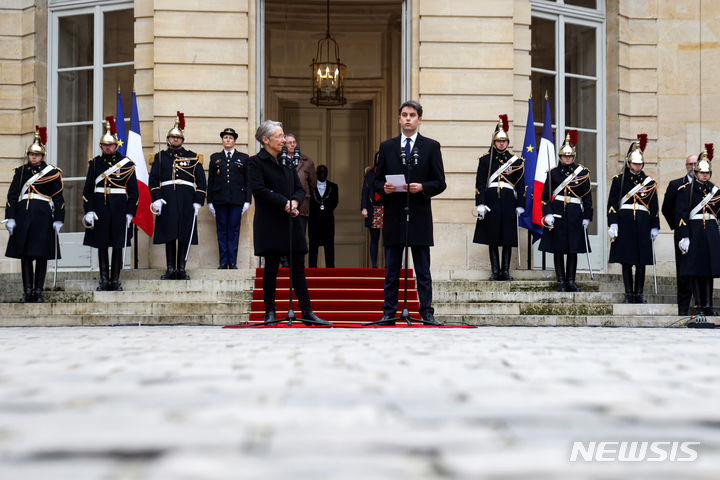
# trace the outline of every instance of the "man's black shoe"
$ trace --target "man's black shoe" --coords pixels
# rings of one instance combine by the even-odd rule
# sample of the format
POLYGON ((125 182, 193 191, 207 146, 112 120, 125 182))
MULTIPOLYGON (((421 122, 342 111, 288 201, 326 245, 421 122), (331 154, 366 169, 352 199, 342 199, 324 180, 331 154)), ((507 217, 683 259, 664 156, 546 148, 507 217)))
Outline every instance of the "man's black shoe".
POLYGON ((394 317, 386 316, 388 315, 383 315, 383 317, 376 323, 375 324, 379 326, 395 326, 396 323, 394 317))
POLYGON ((176 277, 176 272, 174 268, 169 267, 164 274, 160 277, 162 281, 163 280, 174 280, 176 277))
POLYGON ((232 264, 228 266, 228 270, 229 269, 237 270, 238 269, 237 265, 233 264, 232 264))
POLYGON ((226 264, 220 264, 218 267, 218 269, 228 269, 228 265, 226 264))
POLYGON ((309 311, 307 312, 302 312, 302 320, 310 320, 313 322, 303 322, 308 326, 318 325, 331 326, 332 323, 323 319, 319 318, 313 311, 309 311))
POLYGON ((439 326, 443 325, 443 323, 436 320, 433 314, 429 313, 422 317, 425 323, 426 324, 430 325, 439 326))
POLYGON ((264 318, 264 322, 268 325, 277 325, 276 312, 274 311, 268 311, 270 312, 266 312, 264 318))

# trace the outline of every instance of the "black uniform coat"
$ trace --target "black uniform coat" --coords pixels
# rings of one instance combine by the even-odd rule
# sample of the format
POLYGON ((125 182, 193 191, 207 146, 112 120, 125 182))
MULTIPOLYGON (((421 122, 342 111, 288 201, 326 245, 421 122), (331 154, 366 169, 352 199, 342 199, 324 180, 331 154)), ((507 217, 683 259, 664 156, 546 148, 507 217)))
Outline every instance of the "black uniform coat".
POLYGON ((361 194, 361 210, 366 208, 368 216, 364 220, 365 226, 371 229, 372 225, 374 205, 382 205, 382 201, 381 198, 375 199, 375 171, 373 167, 365 174, 361 194))
POLYGON ((479 158, 476 176, 476 205, 485 205, 491 210, 485 214, 484 220, 477 219, 473 242, 475 243, 499 246, 517 246, 517 222, 516 207, 525 208, 524 160, 519 157, 503 172, 493 182, 502 181, 514 185, 514 190, 506 188, 488 187, 488 178, 514 155, 507 149, 500 152, 493 147, 479 158))
POLYGON ((642 171, 635 176, 626 166, 624 176, 624 185, 621 186, 623 175, 619 174, 613 178, 608 199, 608 225, 618 224, 618 236, 611 244, 609 262, 631 265, 652 265, 652 243, 650 233, 651 228, 659 228, 659 212, 657 196, 657 184, 653 179, 624 204, 629 205, 637 204, 647 207, 649 211, 620 209, 620 199, 638 184, 642 183, 647 175, 642 171))
MULTIPOLYGON (((194 152, 181 148, 179 149, 167 149, 155 155, 149 176, 149 185, 152 202, 163 198, 167 203, 163 205, 161 213, 155 220, 154 244, 160 244, 178 240, 182 244, 189 244, 194 214, 193 202, 203 205, 206 192, 206 178, 201 161, 194 152), (180 184, 161 186, 162 182, 174 179, 187 181, 194 184, 196 188, 180 184), (194 160, 184 160, 182 159, 194 158, 194 160)), ((198 226, 196 223, 192 239, 192 245, 198 244, 197 235, 198 226)))
MULTIPOLYGON (((696 180, 680 187, 678 191, 676 204, 675 217, 677 219, 676 234, 679 238, 690 238, 690 244, 687 254, 680 256, 679 274, 683 276, 720 277, 720 236, 717 221, 713 219, 701 220, 689 220, 690 212, 712 189, 714 184, 708 181, 704 184, 696 180)), ((698 214, 709 213, 718 216, 720 212, 720 189, 698 214)))
MULTIPOLYGON (((254 249, 256 256, 275 255, 287 255, 290 251, 290 215, 284 209, 288 201, 295 199, 300 205, 305 198, 306 194, 295 169, 284 167, 263 148, 254 156, 249 158, 250 187, 255 200, 255 211, 253 223, 254 249)), ((294 217, 292 221, 293 241, 293 253, 308 253, 307 244, 305 240, 305 233, 298 217, 294 217)))
POLYGON ((332 181, 327 181, 325 193, 322 197, 316 188, 310 196, 309 219, 309 227, 308 232, 310 243, 320 245, 328 245, 334 243, 335 224, 334 221, 334 211, 338 204, 339 200, 338 185, 332 181), (325 209, 320 209, 322 204, 325 209))
POLYGON ((64 222, 65 212, 64 206, 62 172, 55 168, 39 179, 30 186, 28 193, 52 199, 52 206, 44 200, 34 199, 20 200, 22 188, 31 177, 42 170, 48 165, 43 160, 39 165, 34 167, 27 163, 15 169, 13 178, 9 188, 5 212, 5 219, 15 219, 16 226, 13 233, 9 238, 6 252, 6 256, 12 258, 55 259, 55 248, 60 259, 59 241, 56 243, 52 223, 56 221, 64 222))
POLYGON ((674 232, 674 238, 677 249, 677 244, 682 237, 680 237, 677 227, 678 220, 676 218, 676 213, 677 197, 679 188, 689 182, 688 175, 683 176, 683 177, 673 180, 669 183, 665 193, 661 209, 661 211, 669 226, 674 232))
POLYGON ((85 230, 83 244, 96 248, 122 248, 125 243, 129 246, 132 235, 132 228, 127 227, 126 214, 135 216, 137 209, 139 195, 134 163, 131 161, 96 184, 95 180, 108 169, 122 160, 123 156, 117 153, 100 155, 90 160, 83 192, 83 208, 85 213, 95 212, 98 218, 94 221, 94 228, 85 230), (108 188, 125 188, 126 194, 95 193, 95 187, 108 188))
MULTIPOLYGON (((408 246, 433 246, 433 226, 431 202, 432 197, 441 193, 446 189, 445 177, 440 145, 437 141, 418 134, 413 149, 418 151, 418 164, 410 169, 406 183, 422 183, 423 191, 410 194, 410 217, 408 233, 408 246)), ((388 195, 383 192, 387 174, 405 174, 400 158, 401 148, 401 136, 381 142, 379 160, 374 182, 375 190, 382 198, 384 206, 383 237, 385 246, 405 245, 405 216, 406 192, 394 192, 388 195)))
POLYGON ((216 205, 242 205, 251 201, 251 193, 249 185, 248 162, 249 156, 236 150, 232 151, 232 157, 229 161, 224 150, 211 155, 208 167, 208 179, 207 202, 216 205))
POLYGON ((585 167, 558 195, 580 198, 582 205, 554 199, 548 202, 554 190, 579 166, 574 162, 570 165, 560 165, 550 170, 546 178, 542 195, 542 207, 543 217, 550 214, 555 215, 555 221, 552 229, 544 228, 539 247, 541 251, 563 254, 572 253, 586 253, 586 233, 582 223, 585 219, 592 221, 593 215, 590 173, 585 167))

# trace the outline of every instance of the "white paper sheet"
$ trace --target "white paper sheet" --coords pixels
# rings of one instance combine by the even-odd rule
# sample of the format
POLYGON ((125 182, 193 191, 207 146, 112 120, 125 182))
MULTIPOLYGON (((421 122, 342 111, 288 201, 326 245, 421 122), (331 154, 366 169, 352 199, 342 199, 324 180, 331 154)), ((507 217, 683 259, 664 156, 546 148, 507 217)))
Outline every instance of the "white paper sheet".
POLYGON ((387 174, 386 177, 386 182, 390 183, 395 186, 395 192, 404 192, 407 190, 403 187, 406 183, 405 176, 402 174, 387 174))

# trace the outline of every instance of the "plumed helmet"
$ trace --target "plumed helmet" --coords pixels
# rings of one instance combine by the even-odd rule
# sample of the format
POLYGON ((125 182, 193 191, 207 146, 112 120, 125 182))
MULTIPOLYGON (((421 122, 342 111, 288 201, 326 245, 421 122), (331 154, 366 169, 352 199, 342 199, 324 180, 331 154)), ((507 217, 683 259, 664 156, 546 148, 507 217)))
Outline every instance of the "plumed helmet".
POLYGON ((576 156, 576 148, 578 137, 578 131, 573 129, 574 130, 568 130, 563 144, 558 153, 559 156, 576 156))
POLYGON ((109 116, 105 118, 104 127, 105 125, 105 132, 100 139, 99 144, 102 145, 118 145, 118 140, 116 134, 116 128, 115 121, 113 116, 109 116))
POLYGON ((503 114, 498 116, 500 119, 497 124, 492 137, 492 142, 495 142, 497 140, 507 140, 509 143, 509 126, 507 114, 503 114))
POLYGON ((703 151, 699 155, 698 160, 693 170, 697 173, 712 173, 711 166, 711 162, 713 158, 714 154, 714 147, 712 143, 706 143, 703 151))
POLYGON ((167 132, 166 139, 172 136, 181 137, 184 141, 184 133, 183 131, 185 127, 185 118, 183 112, 177 111, 177 115, 174 126, 167 132))
POLYGON ((644 158, 643 154, 647 144, 647 134, 642 133, 637 135, 639 141, 632 142, 626 156, 626 164, 634 163, 637 164, 644 164, 644 158))
POLYGON ((47 133, 46 127, 41 127, 36 125, 36 130, 34 133, 34 138, 33 142, 29 145, 26 151, 27 155, 33 153, 44 155, 46 154, 46 149, 45 145, 47 140, 46 131, 47 133))

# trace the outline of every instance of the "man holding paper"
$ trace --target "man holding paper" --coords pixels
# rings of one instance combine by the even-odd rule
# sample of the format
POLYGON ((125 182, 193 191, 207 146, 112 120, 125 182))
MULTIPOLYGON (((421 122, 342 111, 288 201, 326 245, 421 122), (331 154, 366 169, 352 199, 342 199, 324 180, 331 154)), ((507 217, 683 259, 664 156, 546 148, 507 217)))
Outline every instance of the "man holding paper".
POLYGON ((417 101, 406 101, 399 107, 399 122, 402 131, 401 135, 385 141, 380 145, 378 166, 375 179, 375 190, 382 196, 385 207, 384 212, 383 233, 386 261, 385 294, 381 324, 388 325, 394 324, 394 319, 398 306, 398 287, 405 243, 405 194, 399 192, 410 191, 407 244, 411 247, 420 303, 419 313, 427 323, 436 323, 432 306, 432 281, 430 271, 430 248, 433 244, 433 228, 431 198, 443 192, 446 187, 442 157, 439 143, 418 133, 419 126, 422 121, 422 107, 417 101), (409 165, 408 177, 403 183, 405 168, 404 161, 409 165))

